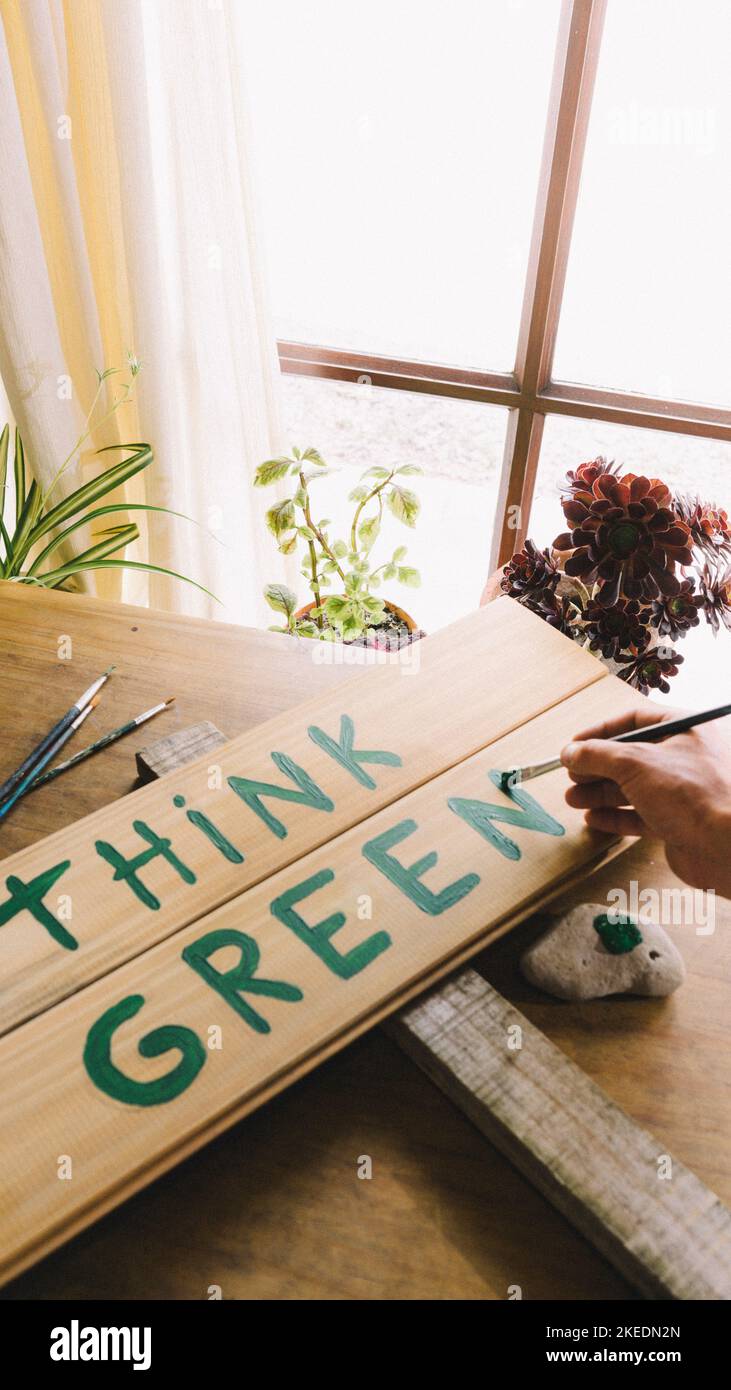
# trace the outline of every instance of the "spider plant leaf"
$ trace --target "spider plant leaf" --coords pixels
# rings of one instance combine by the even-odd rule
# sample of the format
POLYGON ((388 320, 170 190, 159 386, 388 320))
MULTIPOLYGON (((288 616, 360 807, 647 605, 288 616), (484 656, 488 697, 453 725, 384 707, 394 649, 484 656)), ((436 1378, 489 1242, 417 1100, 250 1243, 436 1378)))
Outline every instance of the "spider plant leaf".
POLYGON ((15 439, 14 474, 16 505, 16 529, 20 521, 22 511, 25 501, 25 478, 26 474, 24 450, 20 434, 16 426, 15 439))
POLYGON ((107 515, 120 512, 128 512, 140 510, 162 513, 191 521, 196 524, 193 518, 167 508, 150 504, 119 503, 106 505, 89 512, 85 512, 48 543, 35 559, 27 572, 28 575, 35 575, 46 558, 65 541, 70 534, 76 530, 91 523, 98 518, 107 515))
MULTIPOLYGON (((83 570, 104 569, 127 569, 160 574, 181 580, 195 587, 219 604, 221 601, 214 594, 196 581, 186 576, 166 568, 143 562, 137 562, 118 559, 101 559, 87 562, 83 566, 83 570)), ((79 571, 79 566, 73 561, 60 569, 41 576, 34 576, 29 582, 40 584, 44 587, 57 587, 67 578, 79 571)))
MULTIPOLYGON (((111 445, 106 448, 129 448, 135 450, 132 454, 112 466, 96 478, 81 486, 45 513, 34 529, 31 544, 33 544, 44 534, 77 513, 81 508, 91 504, 107 494, 153 462, 153 452, 148 444, 111 445)), ((106 449, 97 452, 103 453, 106 449)))
POLYGON ((41 511, 43 500, 42 492, 36 480, 32 479, 14 532, 10 542, 9 563, 8 570, 9 574, 17 573, 24 557, 27 552, 26 541, 41 511))
POLYGON ((7 471, 7 464, 9 440, 9 425, 6 423, 0 435, 0 519, 2 519, 4 512, 5 494, 7 471))
MULTIPOLYGON (((88 567, 89 563, 103 559, 140 537, 138 527, 133 522, 128 525, 111 527, 104 533, 104 539, 98 541, 67 563, 49 572, 49 574, 57 576, 66 571, 81 572, 88 567)), ((48 578, 47 574, 40 576, 44 581, 48 578)))

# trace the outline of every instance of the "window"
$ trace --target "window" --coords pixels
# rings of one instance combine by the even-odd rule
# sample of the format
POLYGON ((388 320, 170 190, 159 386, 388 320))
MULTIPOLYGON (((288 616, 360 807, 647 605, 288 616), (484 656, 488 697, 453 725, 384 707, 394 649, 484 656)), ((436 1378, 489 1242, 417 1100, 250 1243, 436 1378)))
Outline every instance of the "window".
POLYGON ((472 606, 486 573, 544 525, 546 499, 568 467, 603 450, 657 462, 657 471, 699 488, 706 477, 727 508, 731 425, 731 192, 731 101, 724 65, 731 40, 731 11, 724 0, 526 0, 388 3, 378 0, 365 11, 352 0, 276 0, 250 8, 245 24, 262 211, 280 348, 287 433, 292 443, 313 443, 349 468, 384 457, 425 464, 425 513, 434 519, 412 542, 426 554, 430 588, 413 599, 415 616, 430 630, 472 606), (276 85, 263 80, 272 67, 281 75, 276 85))
POLYGON ((513 365, 559 7, 558 0, 487 4, 482 0, 374 0, 365 7, 353 0, 272 0, 247 7, 248 70, 276 327, 280 338, 471 367, 509 370, 513 365))

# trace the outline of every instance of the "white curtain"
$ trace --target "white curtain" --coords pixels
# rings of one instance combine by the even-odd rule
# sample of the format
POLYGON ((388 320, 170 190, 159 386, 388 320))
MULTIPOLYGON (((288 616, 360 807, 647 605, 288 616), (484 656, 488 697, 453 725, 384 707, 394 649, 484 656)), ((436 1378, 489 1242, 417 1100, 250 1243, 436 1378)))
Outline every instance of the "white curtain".
POLYGON ((195 524, 151 515, 131 556, 184 573, 213 591, 223 606, 171 579, 127 573, 121 583, 106 576, 100 589, 137 602, 239 622, 260 622, 267 611, 260 596, 263 579, 282 577, 282 566, 261 517, 272 496, 252 491, 255 463, 279 451, 276 348, 268 314, 260 252, 256 239, 244 86, 230 0, 0 0, 4 34, 0 57, 0 368, 12 409, 41 480, 48 479, 77 436, 96 383, 93 369, 124 365, 128 350, 142 362, 131 405, 125 405, 94 435, 86 451, 120 440, 151 442, 157 461, 126 489, 125 499, 166 506, 194 518, 195 524))

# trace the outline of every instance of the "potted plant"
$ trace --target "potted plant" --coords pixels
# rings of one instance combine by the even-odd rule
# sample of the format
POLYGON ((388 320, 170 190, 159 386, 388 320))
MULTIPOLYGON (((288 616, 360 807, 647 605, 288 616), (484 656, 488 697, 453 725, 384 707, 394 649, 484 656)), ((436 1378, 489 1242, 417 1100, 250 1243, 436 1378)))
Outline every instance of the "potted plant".
POLYGON ((683 658, 670 644, 682 640, 703 616, 717 635, 722 627, 731 632, 731 526, 726 511, 695 496, 674 492, 660 479, 619 472, 618 466, 599 457, 569 472, 563 484, 561 504, 567 526, 550 547, 540 551, 530 540, 503 568, 498 587, 575 641, 597 654, 616 674, 643 693, 657 687, 666 694, 683 658))
POLYGON ((123 558, 119 553, 139 537, 139 527, 131 520, 99 527, 103 518, 140 511, 183 515, 163 507, 127 502, 96 504, 155 461, 150 444, 139 443, 108 446, 99 453, 118 450, 131 451, 63 498, 56 497, 58 485, 92 432, 130 399, 132 382, 140 369, 137 359, 128 358, 129 376, 119 395, 100 418, 97 414, 104 382, 119 371, 113 367, 97 373, 97 390, 80 436, 45 488, 29 475, 22 438, 16 428, 12 464, 14 491, 14 514, 11 518, 7 483, 9 458, 10 431, 7 423, 0 434, 0 579, 49 588, 67 589, 74 586, 79 574, 101 569, 120 568, 153 572, 184 580, 208 594, 197 582, 163 567, 123 558), (92 544, 73 555, 71 537, 84 528, 90 528, 92 544))
POLYGON ((420 585, 419 571, 404 563, 406 546, 398 546, 389 558, 375 565, 373 551, 381 529, 384 507, 407 527, 414 528, 420 507, 419 498, 401 479, 422 471, 412 464, 390 469, 376 465, 366 470, 348 497, 354 509, 346 539, 332 536, 330 518, 315 516, 311 485, 331 472, 319 452, 312 447, 260 463, 253 484, 263 488, 289 477, 293 492, 267 510, 266 521, 281 553, 290 554, 299 547, 302 553, 301 573, 313 598, 299 609, 296 595, 284 584, 268 584, 263 593, 269 605, 285 619, 270 630, 316 639, 395 649, 424 635, 407 612, 374 592, 383 583, 395 581, 413 589, 420 585))

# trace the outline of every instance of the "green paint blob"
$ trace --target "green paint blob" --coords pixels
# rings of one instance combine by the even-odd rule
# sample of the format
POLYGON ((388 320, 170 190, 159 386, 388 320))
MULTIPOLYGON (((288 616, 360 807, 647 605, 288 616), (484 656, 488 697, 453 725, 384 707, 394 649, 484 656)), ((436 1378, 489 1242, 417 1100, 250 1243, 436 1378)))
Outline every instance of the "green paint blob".
POLYGON ((329 812, 334 809, 334 804, 301 767, 286 755, 274 751, 270 756, 278 769, 294 782, 298 790, 256 780, 233 776, 227 778, 228 785, 260 818, 271 832, 281 839, 287 836, 287 829, 261 802, 260 797, 275 798, 329 812))
POLYGON ((394 846, 400 843, 417 830, 417 823, 411 819, 403 821, 365 844, 362 848, 363 856, 372 864, 391 882, 413 901, 420 910, 431 916, 440 915, 465 897, 481 881, 478 874, 468 874, 436 893, 432 892, 421 880, 422 875, 437 864, 439 855, 433 850, 408 868, 387 852, 394 846))
POLYGON ((127 860, 113 845, 99 839, 94 844, 99 855, 114 867, 114 881, 126 881, 133 892, 142 903, 151 910, 158 910, 161 902, 146 886, 138 876, 137 870, 143 867, 156 857, 161 856, 179 875, 188 884, 196 883, 196 875, 172 852, 170 839, 159 836, 141 820, 134 820, 133 829, 149 846, 148 850, 141 851, 135 858, 127 860))
POLYGON ((123 999, 104 1013, 92 1026, 87 1037, 83 1055, 84 1065, 93 1085, 112 1098, 130 1105, 149 1106, 170 1102, 189 1087, 206 1061, 206 1050, 195 1032, 183 1026, 167 1025, 154 1029, 138 1042, 138 1051, 143 1058, 157 1057, 174 1048, 180 1050, 181 1056, 175 1067, 163 1076, 147 1082, 141 1082, 126 1075, 111 1060, 111 1046, 113 1035, 120 1026, 135 1016, 145 1003, 143 995, 132 995, 123 999))
POLYGON ((287 891, 270 904, 271 913, 293 931, 324 963, 339 978, 348 979, 361 971, 391 944, 391 938, 385 931, 379 931, 346 953, 339 952, 331 943, 331 938, 347 921, 343 912, 336 912, 323 921, 311 926, 294 910, 294 904, 298 903, 332 881, 335 876, 332 870, 325 869, 287 891))
POLYGON ((553 836, 564 836, 565 827, 541 807, 538 802, 519 786, 504 784, 505 774, 492 769, 488 775, 493 784, 507 795, 520 809, 466 798, 449 798, 448 805, 451 810, 473 828, 506 858, 518 861, 521 857, 521 850, 513 840, 495 827, 494 822, 498 821, 553 836))
POLYGON ((643 941, 642 934, 633 918, 628 916, 600 914, 593 921, 593 925, 607 951, 611 954, 616 955, 629 953, 643 941))
POLYGON ((317 726, 309 726, 308 731, 310 739, 332 757, 362 785, 370 789, 375 789, 377 782, 359 765, 363 763, 378 764, 396 767, 403 765, 400 756, 388 751, 376 750, 358 750, 354 749, 355 727, 352 718, 345 714, 341 716, 339 743, 317 726))
POLYGON ((10 875, 6 880, 6 887, 10 896, 4 903, 0 904, 0 927, 20 913, 27 910, 35 920, 47 930, 52 939, 67 950, 77 950, 78 943, 68 930, 57 920, 43 902, 44 897, 62 875, 70 866, 71 861, 66 860, 43 872, 27 884, 15 875, 10 875))
MULTIPOLYGON (((230 863, 244 863, 244 855, 230 842, 225 834, 200 810, 187 810, 186 815, 187 820, 203 833, 209 841, 230 863)), ((173 804, 180 809, 185 805, 185 798, 180 794, 176 794, 173 798, 173 804)))
POLYGON ((270 1033, 270 1024, 241 997, 246 993, 266 996, 290 1002, 299 1002, 303 997, 302 990, 287 983, 254 978, 260 959, 259 947, 254 939, 234 929, 219 929, 208 933, 183 949, 182 958, 209 985, 219 994, 252 1029, 260 1033, 270 1033), (238 947, 240 958, 238 964, 222 972, 216 970, 209 960, 213 953, 227 946, 238 947))

